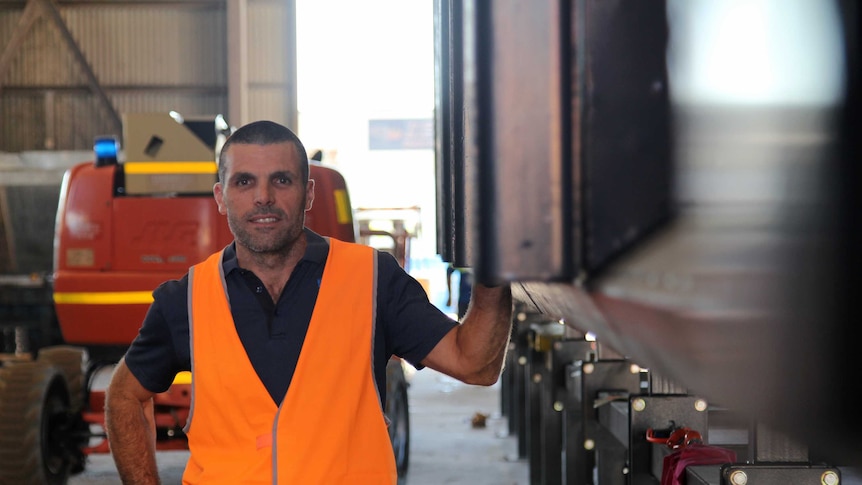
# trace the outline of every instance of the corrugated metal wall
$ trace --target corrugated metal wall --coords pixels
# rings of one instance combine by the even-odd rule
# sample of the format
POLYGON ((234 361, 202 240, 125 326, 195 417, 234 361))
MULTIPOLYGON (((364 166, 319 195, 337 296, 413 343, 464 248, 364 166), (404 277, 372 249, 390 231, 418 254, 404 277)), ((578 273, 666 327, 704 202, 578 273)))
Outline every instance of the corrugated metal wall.
POLYGON ((271 1, 261 1, 249 4, 248 21, 253 28, 249 29, 248 69, 249 75, 248 98, 249 112, 259 118, 275 120, 289 124, 289 120, 283 119, 285 107, 295 106, 295 100, 290 99, 291 95, 295 96, 295 86, 291 85, 290 77, 288 73, 289 53, 281 46, 288 46, 294 42, 286 37, 291 34, 283 25, 288 14, 283 4, 271 1))
POLYGON ((189 0, 176 2, 121 0, 115 2, 71 0, 50 3, 58 12, 75 43, 68 43, 47 9, 32 5, 43 0, 18 1, 0 0, 0 151, 15 152, 34 150, 90 150, 95 136, 107 134, 122 135, 113 116, 131 112, 176 111, 185 116, 225 115, 231 124, 240 124, 239 120, 232 120, 229 112, 228 68, 227 41, 227 2, 242 1, 248 15, 247 68, 247 86, 240 86, 248 103, 247 115, 254 119, 267 118, 289 123, 296 105, 295 97, 292 30, 293 0, 189 0), (26 7, 41 13, 38 18, 26 31, 20 25, 26 7), (87 68, 75 57, 78 48, 95 77, 95 84, 88 81, 87 68), (110 105, 100 101, 99 91, 105 95, 110 105), (14 42, 16 31, 23 34, 19 43, 14 42), (7 62, 2 64, 4 50, 7 62))

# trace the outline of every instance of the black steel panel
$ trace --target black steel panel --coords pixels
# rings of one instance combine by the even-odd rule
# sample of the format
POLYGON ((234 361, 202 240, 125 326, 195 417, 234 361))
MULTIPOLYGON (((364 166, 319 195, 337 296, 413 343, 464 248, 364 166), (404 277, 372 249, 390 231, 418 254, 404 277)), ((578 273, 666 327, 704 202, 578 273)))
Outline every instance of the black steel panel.
POLYGON ((464 61, 465 111, 468 117, 465 126, 465 157, 467 161, 467 208, 475 218, 466 222, 477 231, 471 238, 468 231, 468 247, 481 248, 475 264, 479 281, 570 278, 574 272, 571 263, 571 216, 567 198, 571 192, 571 150, 569 137, 571 118, 570 72, 568 51, 570 42, 568 2, 549 0, 496 0, 492 2, 465 1, 464 26, 464 61), (475 196, 473 208, 468 197, 475 196))
POLYGON ((663 0, 633 2, 586 0, 572 2, 545 0, 526 3, 518 1, 437 0, 438 17, 436 35, 438 198, 441 253, 465 266, 476 266, 479 281, 522 280, 570 280, 581 270, 594 271, 637 241, 670 215, 672 201, 670 123, 665 54, 668 35, 663 0), (475 257, 470 253, 473 248, 482 249, 475 257))
POLYGON ((515 345, 513 355, 507 357, 510 363, 505 372, 510 373, 512 386, 509 422, 509 431, 517 436, 518 446, 518 458, 522 459, 527 457, 528 422, 527 405, 529 382, 529 366, 530 341, 532 331, 528 322, 519 320, 513 327, 512 338, 511 342, 515 345))
POLYGON ((819 466, 800 466, 779 464, 771 465, 757 465, 735 464, 722 467, 721 472, 721 485, 733 485, 741 483, 764 485, 811 484, 815 485, 826 484, 841 484, 841 473, 839 468, 819 466), (734 474, 744 474, 745 481, 741 478, 733 478, 734 474))
POLYGON ((637 241, 670 215, 672 202, 671 121, 665 55, 668 37, 664 0, 625 1, 619 0, 577 0, 575 15, 576 76, 578 109, 575 129, 579 131, 581 143, 575 157, 581 199, 577 215, 581 218, 580 235, 576 240, 581 244, 579 264, 583 270, 594 271, 637 241))
POLYGON ((720 465, 703 465, 701 466, 690 466, 686 468, 686 480, 687 485, 720 485, 720 465))
POLYGON ((462 95, 462 85, 460 21, 460 3, 455 0, 434 0, 434 23, 435 115, 435 143, 437 218, 437 249, 445 261, 453 261, 455 257, 456 220, 459 219, 459 209, 463 209, 456 200, 460 193, 455 189, 456 167, 463 166, 462 95))
POLYGON ((658 455, 659 451, 655 449, 656 445, 646 441, 646 431, 651 428, 656 430, 687 427, 699 432, 703 438, 704 442, 708 444, 708 416, 705 400, 692 396, 634 396, 629 403, 630 425, 629 443, 628 447, 631 460, 630 464, 633 476, 642 475, 651 475, 657 478, 661 478, 661 465, 664 455, 658 455))
POLYGON ((598 346, 596 342, 579 339, 558 338, 553 339, 545 356, 545 370, 548 376, 544 388, 542 407, 542 439, 543 447, 541 459, 543 485, 551 485, 562 484, 565 476, 563 461, 565 420, 564 415, 566 403, 566 373, 569 365, 579 361, 589 360, 591 356, 598 356, 598 346))
POLYGON ((629 428, 629 412, 628 399, 621 401, 620 400, 611 402, 601 408, 599 414, 599 421, 614 437, 618 441, 628 446, 630 429, 629 428))
MULTIPOLYGON (((680 187, 693 196, 718 179, 722 190, 695 197, 658 237, 632 244, 670 214, 671 168, 671 156, 661 157, 672 120, 663 99, 668 95, 663 81, 666 34, 662 1, 575 0, 569 26, 549 22, 548 37, 570 28, 573 47, 559 64, 570 64, 570 95, 547 94, 548 105, 575 109, 559 126, 572 122, 563 139, 573 147, 571 155, 559 157, 560 166, 538 156, 534 171, 507 161, 549 143, 535 141, 554 132, 532 125, 535 90, 518 91, 519 83, 556 81, 547 65, 535 70, 549 52, 527 36, 522 49, 542 53, 531 60, 519 48, 504 53, 497 41, 530 32, 530 17, 518 18, 515 1, 483 2, 471 32, 482 34, 471 53, 484 53, 487 63, 469 62, 464 69, 484 80, 481 109, 472 119, 484 130, 471 146, 484 156, 481 174, 482 223, 493 225, 484 236, 482 273, 521 281, 514 287, 539 311, 561 316, 579 330, 591 330, 609 347, 724 404, 766 418, 781 429, 791 431, 830 459, 860 463, 860 428, 852 395, 859 365, 855 350, 861 340, 858 319, 859 257, 859 135, 858 6, 851 0, 833 0, 843 24, 846 95, 838 103, 841 119, 787 130, 782 121, 808 120, 808 114, 793 115, 796 106, 719 107, 732 115, 715 120, 709 110, 696 110, 708 122, 676 132, 680 187), (739 185, 762 180, 789 182, 778 199, 752 203, 732 196, 726 203, 708 196, 732 194, 739 185), (589 270, 587 285, 528 281, 558 275, 569 277, 568 267, 589 270), (520 143, 513 157, 495 157, 506 139, 520 143), (517 242, 538 242, 549 251, 544 256, 518 247, 517 242), (730 167, 709 165, 719 150, 733 162, 730 167), (546 202, 562 190, 568 199, 561 208, 546 202), (507 58, 524 67, 508 76, 503 72, 507 58), (776 125, 754 123, 761 108, 776 125), (513 108, 525 109, 526 116, 513 115, 513 108), (560 180, 572 180, 568 193, 560 180), (548 227, 562 231, 560 240, 548 227), (515 99, 508 107, 499 99, 515 99)), ((523 2, 542 16, 559 4, 523 2)))
POLYGON ((532 330, 530 350, 528 354, 527 390, 526 415, 529 425, 527 432, 527 456, 529 463, 529 473, 530 483, 538 485, 543 484, 542 452, 543 448, 542 435, 542 396, 545 383, 549 378, 549 373, 544 364, 544 354, 536 349, 535 343, 536 339, 536 332, 532 330))
POLYGON ((563 455, 563 463, 562 468, 564 483, 571 485, 582 483, 580 466, 593 466, 593 452, 584 450, 583 445, 583 424, 582 411, 580 405, 582 398, 580 382, 580 368, 581 362, 576 362, 565 367, 565 385, 567 393, 564 400, 563 425, 564 432, 562 437, 563 455), (582 460, 589 460, 588 464, 582 465, 582 460), (581 458, 581 454, 586 455, 581 458))
POLYGON ((627 360, 580 361, 567 367, 566 383, 568 395, 564 417, 566 421, 565 467, 565 484, 593 484, 593 467, 597 468, 598 484, 609 485, 626 483, 626 447, 616 440, 612 433, 599 422, 599 410, 596 406, 600 399, 611 394, 627 395, 637 393, 640 388, 640 375, 632 371, 632 365, 627 360))

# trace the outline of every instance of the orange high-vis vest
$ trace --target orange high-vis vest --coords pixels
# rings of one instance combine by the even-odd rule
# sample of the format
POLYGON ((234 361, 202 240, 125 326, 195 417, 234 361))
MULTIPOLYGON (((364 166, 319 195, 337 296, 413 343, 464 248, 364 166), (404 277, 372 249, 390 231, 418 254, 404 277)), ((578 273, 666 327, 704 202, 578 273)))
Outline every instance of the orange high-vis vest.
POLYGON ((372 356, 376 307, 376 253, 372 248, 330 239, 330 248, 317 299, 293 378, 281 406, 276 406, 254 369, 239 338, 230 311, 222 266, 222 253, 216 253, 189 271, 189 313, 192 360, 192 397, 191 414, 186 426, 190 455, 183 477, 183 484, 377 485, 397 483, 396 465, 374 377, 372 356))

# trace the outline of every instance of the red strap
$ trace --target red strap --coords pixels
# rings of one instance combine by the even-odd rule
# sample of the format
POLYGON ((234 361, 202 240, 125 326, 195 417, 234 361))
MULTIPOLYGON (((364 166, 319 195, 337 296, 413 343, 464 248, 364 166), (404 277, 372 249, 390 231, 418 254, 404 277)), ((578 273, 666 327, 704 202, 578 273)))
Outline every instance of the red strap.
POLYGON ((689 445, 695 443, 703 444, 703 440, 701 434, 697 431, 687 427, 673 429, 668 436, 664 437, 656 436, 655 432, 652 428, 648 428, 646 432, 646 440, 651 443, 666 444, 669 448, 674 449, 684 448, 689 445))

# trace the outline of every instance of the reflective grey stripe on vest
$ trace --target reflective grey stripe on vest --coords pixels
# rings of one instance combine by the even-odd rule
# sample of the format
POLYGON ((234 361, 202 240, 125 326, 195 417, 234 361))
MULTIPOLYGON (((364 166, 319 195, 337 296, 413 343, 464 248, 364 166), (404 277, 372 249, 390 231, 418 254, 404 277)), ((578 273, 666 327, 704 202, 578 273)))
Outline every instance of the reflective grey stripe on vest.
MULTIPOLYGON (((194 335, 193 331, 194 327, 193 322, 194 317, 193 312, 193 292, 195 267, 193 266, 189 269, 188 276, 187 305, 189 333, 189 351, 192 377, 191 382, 191 392, 189 413, 186 424, 183 428, 183 432, 188 434, 194 413, 195 397, 195 388, 194 369, 195 365, 194 352, 194 335)), ((224 291, 228 306, 230 306, 230 300, 228 292, 223 268, 224 250, 222 250, 219 256, 218 268, 222 287, 224 291)))

